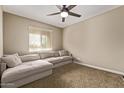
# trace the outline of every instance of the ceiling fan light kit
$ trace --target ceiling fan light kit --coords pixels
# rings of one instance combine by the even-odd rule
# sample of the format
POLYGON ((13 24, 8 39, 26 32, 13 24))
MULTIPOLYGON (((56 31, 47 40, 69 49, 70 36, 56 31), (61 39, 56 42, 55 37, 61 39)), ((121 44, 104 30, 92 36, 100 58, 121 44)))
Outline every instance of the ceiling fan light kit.
POLYGON ((75 13, 70 11, 72 9, 77 5, 69 5, 67 8, 66 5, 64 5, 61 7, 60 5, 56 5, 57 7, 60 11, 60 12, 49 14, 48 16, 56 15, 60 14, 62 18, 62 22, 65 22, 65 18, 69 16, 70 15, 76 17, 81 17, 81 15, 75 13))
POLYGON ((66 17, 68 16, 68 12, 63 12, 65 11, 61 12, 61 17, 67 18, 66 17))

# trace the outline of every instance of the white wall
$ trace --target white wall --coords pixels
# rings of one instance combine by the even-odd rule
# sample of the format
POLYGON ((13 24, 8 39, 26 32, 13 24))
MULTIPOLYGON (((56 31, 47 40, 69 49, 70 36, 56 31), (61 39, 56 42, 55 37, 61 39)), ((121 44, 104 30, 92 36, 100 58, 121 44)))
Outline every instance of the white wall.
POLYGON ((28 36, 29 26, 32 26, 41 27, 41 28, 53 30, 52 33, 52 46, 53 50, 63 49, 62 48, 62 33, 61 29, 50 25, 39 22, 33 20, 18 16, 7 13, 4 13, 3 19, 4 23, 4 54, 9 54, 17 52, 21 54, 21 53, 25 53, 29 52, 29 41, 28 43, 29 38, 28 36))
POLYGON ((3 16, 2 13, 3 15, 2 6, 0 6, 0 7, 0 58, 3 54, 3 16))
POLYGON ((96 66, 105 68, 117 71, 122 72, 124 73, 124 6, 123 6, 111 11, 84 21, 70 26, 65 28, 63 32, 63 47, 68 50, 76 57, 80 59, 83 63, 96 66))

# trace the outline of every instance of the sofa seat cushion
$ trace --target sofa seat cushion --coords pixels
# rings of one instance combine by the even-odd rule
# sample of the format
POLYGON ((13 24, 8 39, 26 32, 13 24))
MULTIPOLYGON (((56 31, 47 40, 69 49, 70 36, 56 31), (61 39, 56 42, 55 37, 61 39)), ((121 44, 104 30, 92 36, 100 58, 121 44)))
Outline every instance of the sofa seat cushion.
POLYGON ((4 71, 2 76, 1 81, 4 83, 10 82, 18 80, 22 78, 24 78, 28 76, 33 75, 33 74, 42 72, 52 69, 53 65, 50 63, 46 61, 40 60, 35 60, 37 61, 32 61, 23 63, 20 65, 13 68, 10 68, 4 71))
POLYGON ((63 56, 59 57, 61 60, 62 61, 67 61, 72 60, 72 57, 70 56, 63 56))
POLYGON ((50 58, 44 59, 44 61, 47 61, 53 64, 58 63, 62 61, 61 58, 57 57, 52 57, 50 58))
POLYGON ((72 57, 70 56, 62 56, 60 57, 55 57, 44 59, 45 60, 49 62, 54 64, 59 63, 65 61, 72 60, 72 57))

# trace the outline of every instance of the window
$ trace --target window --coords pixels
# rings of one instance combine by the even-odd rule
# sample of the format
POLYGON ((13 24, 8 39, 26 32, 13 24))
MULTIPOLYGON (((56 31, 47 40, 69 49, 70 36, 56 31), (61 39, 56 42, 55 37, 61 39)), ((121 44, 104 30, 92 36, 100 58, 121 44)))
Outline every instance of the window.
POLYGON ((51 50, 51 32, 46 30, 44 30, 41 28, 34 27, 30 27, 29 32, 29 51, 31 52, 38 51, 47 50, 51 50))

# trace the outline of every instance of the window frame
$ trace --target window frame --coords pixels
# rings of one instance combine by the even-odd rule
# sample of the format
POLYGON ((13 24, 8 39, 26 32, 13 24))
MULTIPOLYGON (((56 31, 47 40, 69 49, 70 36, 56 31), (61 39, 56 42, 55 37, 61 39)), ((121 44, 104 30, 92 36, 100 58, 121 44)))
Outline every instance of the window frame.
POLYGON ((28 33, 28 51, 32 53, 35 52, 49 51, 53 50, 52 45, 52 34, 53 30, 48 29, 36 26, 29 26, 28 33), (30 38, 29 34, 32 32, 30 31, 34 29, 38 31, 39 29, 39 33, 41 31, 46 32, 50 32, 50 48, 42 49, 38 51, 30 51, 30 42, 29 38, 30 38))

